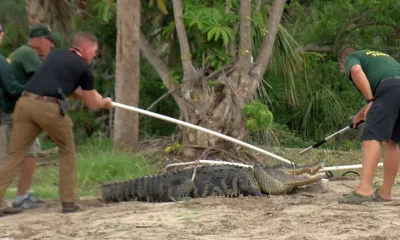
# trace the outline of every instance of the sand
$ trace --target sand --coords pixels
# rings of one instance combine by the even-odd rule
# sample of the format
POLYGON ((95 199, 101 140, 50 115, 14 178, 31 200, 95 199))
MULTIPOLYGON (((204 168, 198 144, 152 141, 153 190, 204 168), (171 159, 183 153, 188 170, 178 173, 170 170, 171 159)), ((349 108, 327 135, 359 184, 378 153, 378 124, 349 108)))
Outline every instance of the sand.
POLYGON ((218 239, 305 239, 309 240, 326 238, 331 239, 400 239, 400 189, 394 188, 394 200, 389 203, 366 203, 359 205, 349 205, 339 204, 338 200, 343 194, 348 193, 357 185, 357 180, 347 180, 315 184, 299 189, 294 193, 279 196, 263 197, 243 197, 235 198, 215 197, 196 199, 174 203, 153 203, 131 202, 104 204, 95 198, 88 198, 80 199, 79 203, 84 207, 86 211, 70 214, 61 214, 59 201, 48 201, 44 207, 32 210, 27 210, 20 214, 11 216, 0 217, 0 239, 57 239, 61 240, 78 239, 195 239, 203 240, 218 239))

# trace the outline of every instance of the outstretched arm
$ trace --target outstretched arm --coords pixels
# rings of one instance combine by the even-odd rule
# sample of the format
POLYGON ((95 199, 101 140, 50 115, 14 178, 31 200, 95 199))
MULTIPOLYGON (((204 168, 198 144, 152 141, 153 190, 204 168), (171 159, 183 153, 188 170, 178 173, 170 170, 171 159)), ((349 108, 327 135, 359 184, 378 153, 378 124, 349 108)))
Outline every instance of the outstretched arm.
POLYGON ((83 97, 83 93, 81 87, 79 87, 73 92, 75 93, 73 93, 69 96, 67 96, 71 98, 82 99, 83 97))
POLYGON ((102 108, 112 108, 112 102, 111 98, 103 98, 97 91, 93 89, 94 90, 82 90, 82 98, 81 98, 86 106, 90 109, 93 110, 98 110, 102 108))
MULTIPOLYGON (((81 87, 78 87, 73 94, 72 94, 68 97, 80 99, 83 100, 84 94, 84 92, 81 87)), ((96 91, 97 96, 100 100, 104 98, 96 91)))

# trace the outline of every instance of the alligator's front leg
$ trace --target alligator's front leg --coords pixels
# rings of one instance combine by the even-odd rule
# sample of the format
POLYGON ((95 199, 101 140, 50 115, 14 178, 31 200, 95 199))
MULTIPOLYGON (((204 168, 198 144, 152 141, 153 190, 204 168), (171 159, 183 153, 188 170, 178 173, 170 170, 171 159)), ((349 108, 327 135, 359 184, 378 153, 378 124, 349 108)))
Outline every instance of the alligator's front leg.
POLYGON ((238 188, 240 189, 244 196, 257 196, 262 197, 263 195, 260 189, 255 188, 251 186, 250 182, 247 178, 246 180, 240 181, 238 183, 238 188))
POLYGON ((168 199, 174 201, 180 201, 187 197, 189 197, 193 191, 195 187, 195 186, 192 180, 190 179, 185 179, 183 180, 175 180, 168 189, 168 199))

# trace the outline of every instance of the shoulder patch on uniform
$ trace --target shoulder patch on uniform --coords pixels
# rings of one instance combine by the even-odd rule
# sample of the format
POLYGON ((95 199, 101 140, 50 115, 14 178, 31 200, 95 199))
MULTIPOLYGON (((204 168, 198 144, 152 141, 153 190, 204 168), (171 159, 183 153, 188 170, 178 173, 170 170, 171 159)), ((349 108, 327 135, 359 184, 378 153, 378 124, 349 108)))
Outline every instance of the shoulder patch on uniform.
POLYGON ((10 65, 12 62, 12 60, 8 58, 7 57, 7 61, 10 65))
POLYGON ((371 55, 375 57, 378 56, 389 56, 388 54, 377 51, 368 51, 367 50, 366 55, 371 55))

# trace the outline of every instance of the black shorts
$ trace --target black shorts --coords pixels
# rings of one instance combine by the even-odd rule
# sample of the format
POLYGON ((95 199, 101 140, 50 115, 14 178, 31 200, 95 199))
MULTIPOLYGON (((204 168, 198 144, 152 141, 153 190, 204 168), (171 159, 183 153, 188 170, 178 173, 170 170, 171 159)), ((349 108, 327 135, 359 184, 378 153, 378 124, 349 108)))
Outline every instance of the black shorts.
POLYGON ((389 78, 383 79, 375 89, 375 100, 372 104, 366 118, 365 124, 363 129, 362 140, 368 140, 387 141, 391 140, 397 143, 400 143, 400 76, 395 78, 389 78))

